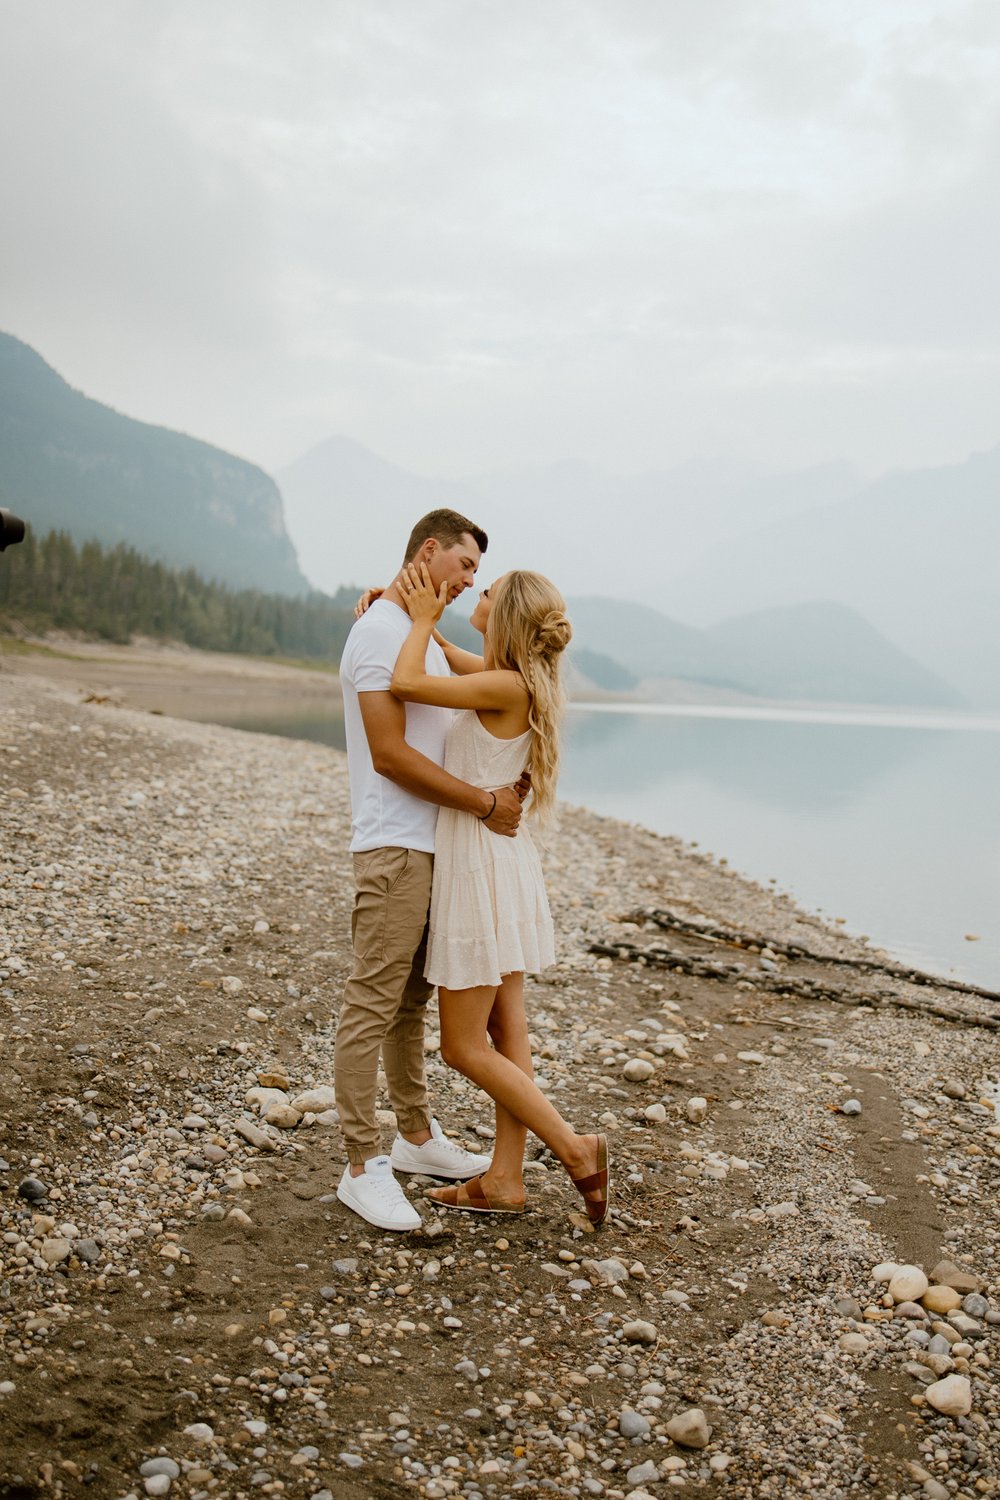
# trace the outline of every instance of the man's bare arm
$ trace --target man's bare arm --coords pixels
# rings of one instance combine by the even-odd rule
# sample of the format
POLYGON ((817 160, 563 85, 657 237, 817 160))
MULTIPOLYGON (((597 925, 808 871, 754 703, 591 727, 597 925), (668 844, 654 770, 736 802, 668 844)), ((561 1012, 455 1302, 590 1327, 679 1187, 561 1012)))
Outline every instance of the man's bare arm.
POLYGON ((500 788, 495 794, 473 786, 453 776, 407 743, 405 739, 405 705, 388 691, 359 692, 358 699, 375 771, 412 794, 437 805, 464 811, 482 819, 491 832, 514 837, 521 815, 521 800, 514 788, 500 788))

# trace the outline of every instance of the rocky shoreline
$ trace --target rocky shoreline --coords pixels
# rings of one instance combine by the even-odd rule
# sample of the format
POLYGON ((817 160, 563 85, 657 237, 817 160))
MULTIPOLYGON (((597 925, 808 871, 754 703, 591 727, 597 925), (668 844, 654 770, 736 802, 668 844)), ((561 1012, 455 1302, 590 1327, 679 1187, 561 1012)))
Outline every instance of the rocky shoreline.
MULTIPOLYGON (((337 1004, 349 963, 348 798, 344 758, 335 750, 84 702, 74 683, 0 674, 0 1040, 6 1106, 0 1143, 0 1495, 438 1496, 719 1494, 908 1497, 1000 1494, 1000 1267, 997 1007, 987 998, 888 974, 877 953, 675 841, 570 808, 542 853, 558 934, 558 965, 528 989, 538 1068, 551 1095, 581 1128, 598 1119, 613 1143, 616 1206, 609 1226, 591 1235, 561 1168, 531 1142, 529 1214, 519 1219, 436 1214, 412 1182, 425 1227, 411 1236, 382 1235, 357 1221, 332 1197, 343 1159, 330 1087, 337 1004)), ((438 1116, 453 1135, 481 1148, 491 1135, 489 1104, 438 1059, 430 1030, 428 1064, 438 1116)))

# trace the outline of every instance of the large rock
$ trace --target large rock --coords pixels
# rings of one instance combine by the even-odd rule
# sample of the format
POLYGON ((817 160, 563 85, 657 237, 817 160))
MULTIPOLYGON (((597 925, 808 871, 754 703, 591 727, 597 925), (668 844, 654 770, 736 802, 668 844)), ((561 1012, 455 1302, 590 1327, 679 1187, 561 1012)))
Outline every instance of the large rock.
POLYGON ((245 1103, 256 1106, 260 1115, 266 1115, 269 1109, 276 1104, 289 1104, 287 1092, 276 1088, 256 1086, 247 1090, 244 1096, 245 1103))
POLYGON ((961 1294, 951 1287, 943 1284, 935 1284, 930 1286, 921 1299, 923 1306, 930 1311, 939 1314, 947 1314, 962 1304, 961 1294))
POLYGON ((283 1129, 293 1129, 297 1127, 302 1117, 298 1110, 287 1103, 277 1102, 270 1106, 264 1117, 266 1124, 283 1129))
POLYGON ((666 1429, 668 1434, 674 1442, 687 1447, 698 1449, 706 1447, 710 1440, 712 1430, 708 1424, 705 1414, 701 1408, 691 1408, 676 1415, 667 1422, 666 1429))
POLYGON ((943 1414, 956 1417, 967 1416, 971 1410, 972 1405, 971 1382, 963 1375, 950 1375, 927 1387, 925 1394, 927 1400, 935 1409, 943 1414))
POLYGON ((872 1281, 878 1284, 888 1283, 892 1278, 901 1268, 900 1264, 892 1261, 882 1263, 874 1268, 871 1274, 872 1281))
POLYGON ((280 1070, 276 1069, 269 1071, 262 1071, 257 1074, 257 1084, 264 1088, 277 1089, 287 1093, 290 1086, 287 1074, 280 1070))
POLYGON ((930 1274, 931 1283, 946 1285, 965 1295, 971 1292, 978 1292, 981 1288, 980 1277, 948 1260, 942 1260, 933 1269, 930 1274))
POLYGON ((912 1265, 901 1265, 888 1283, 888 1292, 896 1303, 917 1301, 927 1292, 929 1285, 928 1277, 919 1267, 912 1265))
POLYGON ((301 1114, 309 1113, 318 1114, 335 1106, 336 1100, 334 1088, 328 1085, 314 1087, 301 1093, 291 1100, 291 1106, 301 1114))

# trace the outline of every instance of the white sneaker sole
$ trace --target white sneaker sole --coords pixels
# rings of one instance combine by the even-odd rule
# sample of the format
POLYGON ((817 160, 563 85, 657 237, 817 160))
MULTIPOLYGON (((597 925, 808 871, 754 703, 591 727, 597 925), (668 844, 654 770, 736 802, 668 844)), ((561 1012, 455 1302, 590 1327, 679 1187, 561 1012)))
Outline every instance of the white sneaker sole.
POLYGON ((355 1202, 339 1185, 335 1194, 339 1201, 364 1220, 376 1227, 389 1231, 407 1233, 421 1227, 422 1222, 419 1216, 415 1214, 415 1222, 404 1224, 394 1221, 389 1221, 387 1217, 375 1214, 355 1202))
POLYGON ((460 1164, 448 1167, 424 1164, 411 1164, 390 1158, 393 1171, 406 1175, 418 1175, 452 1181, 465 1181, 486 1171, 492 1158, 482 1158, 468 1166, 460 1164))

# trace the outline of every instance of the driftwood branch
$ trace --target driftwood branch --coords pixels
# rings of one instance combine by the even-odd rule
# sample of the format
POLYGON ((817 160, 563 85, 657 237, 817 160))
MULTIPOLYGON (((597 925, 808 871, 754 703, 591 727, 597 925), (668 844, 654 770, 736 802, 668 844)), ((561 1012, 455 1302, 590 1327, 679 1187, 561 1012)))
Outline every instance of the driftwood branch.
POLYGON ((626 941, 613 943, 592 943, 588 951, 598 955, 665 968, 697 977, 715 979, 725 983, 741 981, 772 994, 793 996, 808 1001, 826 1001, 853 1007, 864 1005, 882 1009, 900 1009, 960 1024, 1000 1032, 1000 1021, 990 1016, 966 1013, 956 1009, 909 999, 889 991, 875 991, 862 995, 813 980, 750 969, 745 966, 699 958, 657 945, 642 947, 626 941))
POLYGON ((881 973, 913 984, 946 989, 1000 1004, 1000 993, 963 981, 930 975, 912 968, 872 956, 862 958, 822 954, 798 945, 703 921, 695 922, 664 909, 642 910, 629 914, 626 919, 639 923, 647 920, 662 929, 704 940, 714 940, 741 949, 768 947, 775 953, 788 958, 849 968, 864 972, 881 973))

